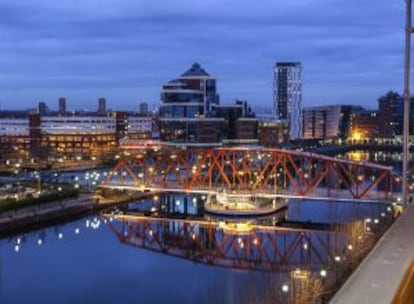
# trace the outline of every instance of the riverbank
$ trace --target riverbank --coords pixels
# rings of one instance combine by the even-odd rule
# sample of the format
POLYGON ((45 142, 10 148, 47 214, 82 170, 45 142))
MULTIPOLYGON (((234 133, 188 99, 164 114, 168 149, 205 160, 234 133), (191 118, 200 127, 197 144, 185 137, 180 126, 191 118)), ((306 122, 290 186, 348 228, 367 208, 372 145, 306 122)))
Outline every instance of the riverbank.
POLYGON ((11 233, 15 230, 28 230, 59 220, 63 220, 69 217, 80 216, 89 212, 104 209, 112 206, 129 202, 148 195, 147 193, 137 193, 137 194, 118 196, 111 199, 109 198, 98 198, 93 194, 84 194, 75 198, 63 199, 50 202, 41 203, 29 206, 6 211, 0 213, 0 237, 11 233))
POLYGON ((49 162, 45 162, 33 164, 29 163, 22 163, 10 165, 0 165, 0 175, 6 175, 4 176, 14 175, 18 172, 27 171, 55 171, 59 172, 72 171, 78 171, 85 170, 98 169, 107 167, 111 168, 117 163, 113 161, 66 161, 64 162, 56 162, 52 164, 49 162))
POLYGON ((96 209, 99 205, 98 203, 93 201, 90 195, 82 195, 76 198, 65 199, 33 205, 16 209, 5 211, 0 214, 0 235, 10 231, 28 226, 32 227, 46 221, 71 215, 82 213, 96 209))
POLYGON ((30 185, 11 185, 12 187, 8 189, 0 188, 0 213, 18 209, 31 206, 35 206, 49 202, 60 201, 75 198, 79 196, 79 192, 78 189, 72 189, 67 185, 58 186, 54 187, 49 185, 46 187, 44 186, 42 193, 34 187, 30 185), (59 188, 59 190, 53 189, 55 188, 59 188))

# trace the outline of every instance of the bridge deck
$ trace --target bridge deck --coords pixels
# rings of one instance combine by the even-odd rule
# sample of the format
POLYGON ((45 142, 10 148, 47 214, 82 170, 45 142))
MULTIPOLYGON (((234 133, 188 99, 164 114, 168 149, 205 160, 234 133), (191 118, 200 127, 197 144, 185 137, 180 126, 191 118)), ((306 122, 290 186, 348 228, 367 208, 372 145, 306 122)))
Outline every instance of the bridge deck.
POLYGON ((410 205, 396 222, 384 235, 372 251, 350 277, 331 301, 330 304, 336 304, 373 303, 377 304, 386 303, 392 303, 395 296, 406 273, 414 257, 414 244, 413 240, 414 222, 414 205, 410 205))
MULTIPOLYGON (((253 192, 257 195, 265 197, 274 198, 299 199, 321 200, 326 201, 350 202, 388 204, 389 204, 397 199, 391 196, 387 199, 384 199, 386 193, 382 191, 378 191, 371 193, 365 198, 356 199, 356 198, 349 197, 349 192, 345 190, 332 190, 332 194, 329 196, 326 195, 327 191, 326 189, 316 189, 312 195, 301 196, 293 194, 292 191, 282 190, 275 194, 271 189, 267 193, 263 190, 253 192)), ((116 185, 106 184, 101 186, 101 188, 105 188, 122 190, 135 191, 162 192, 181 192, 199 194, 216 194, 218 190, 212 190, 207 187, 203 188, 201 187, 190 189, 184 189, 177 186, 167 187, 153 186, 141 187, 133 185, 116 185)), ((237 193, 243 194, 242 190, 237 193)))

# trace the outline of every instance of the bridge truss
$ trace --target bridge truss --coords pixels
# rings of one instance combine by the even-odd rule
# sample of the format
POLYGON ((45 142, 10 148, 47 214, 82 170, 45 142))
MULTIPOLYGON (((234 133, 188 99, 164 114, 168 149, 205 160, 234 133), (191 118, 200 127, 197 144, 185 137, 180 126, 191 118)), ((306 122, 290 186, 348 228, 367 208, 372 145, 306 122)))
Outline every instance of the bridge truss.
POLYGON ((111 188, 137 190, 179 190, 188 192, 195 191, 215 191, 219 189, 250 193, 257 193, 273 195, 287 195, 305 197, 388 200, 392 198, 392 193, 401 190, 401 183, 400 178, 393 175, 392 168, 375 164, 350 161, 333 158, 311 153, 280 149, 258 148, 235 148, 231 147, 172 151, 168 152, 162 151, 155 152, 151 150, 139 151, 128 157, 121 159, 103 182, 102 187, 111 188))

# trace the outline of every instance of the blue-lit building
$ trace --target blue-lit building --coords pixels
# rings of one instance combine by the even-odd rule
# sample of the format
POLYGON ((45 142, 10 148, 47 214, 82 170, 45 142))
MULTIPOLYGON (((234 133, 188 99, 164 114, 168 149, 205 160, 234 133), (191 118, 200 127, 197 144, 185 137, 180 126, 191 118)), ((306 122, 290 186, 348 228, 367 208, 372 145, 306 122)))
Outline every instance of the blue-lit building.
POLYGON ((210 113, 213 105, 219 103, 219 98, 216 92, 216 79, 208 74, 197 62, 177 79, 172 80, 163 86, 162 89, 161 96, 162 104, 160 108, 160 116, 172 118, 183 117, 190 118, 201 117, 210 113))
POLYGON ((224 140, 236 140, 257 138, 257 122, 254 118, 254 114, 248 106, 246 102, 237 101, 235 105, 220 105, 219 96, 217 93, 216 79, 204 70, 198 63, 194 63, 190 69, 185 72, 179 77, 170 81, 162 86, 161 95, 161 105, 159 111, 160 133, 160 140, 176 144, 218 146, 222 145, 224 140), (244 122, 244 128, 238 128, 238 124, 242 124, 241 119, 245 120, 249 117, 249 122, 244 122), (252 132, 246 131, 246 126, 250 126, 252 132))

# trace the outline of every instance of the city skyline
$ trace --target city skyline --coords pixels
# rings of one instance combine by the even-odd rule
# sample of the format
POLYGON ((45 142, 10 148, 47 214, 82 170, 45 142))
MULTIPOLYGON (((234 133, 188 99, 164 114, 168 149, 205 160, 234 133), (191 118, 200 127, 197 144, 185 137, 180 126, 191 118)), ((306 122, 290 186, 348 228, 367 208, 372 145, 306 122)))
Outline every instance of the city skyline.
POLYGON ((293 1, 286 3, 279 1, 263 1, 259 3, 227 1, 206 1, 199 3, 155 1, 151 4, 133 1, 101 1, 75 2, 63 1, 58 3, 48 0, 38 1, 34 4, 5 0, 0 5, 0 12, 3 25, 0 34, 3 42, 1 46, 0 101, 3 109, 33 108, 40 101, 44 101, 52 108, 56 108, 58 97, 67 97, 69 110, 84 108, 95 110, 97 97, 106 97, 109 108, 135 109, 140 101, 146 101, 150 104, 159 103, 159 91, 162 84, 194 62, 199 62, 220 81, 219 90, 223 104, 237 99, 245 99, 254 106, 272 106, 272 68, 276 61, 301 61, 303 65, 303 106, 344 103, 376 107, 378 97, 392 89, 401 92, 403 76, 404 2, 368 1, 362 3, 355 1, 293 1))

